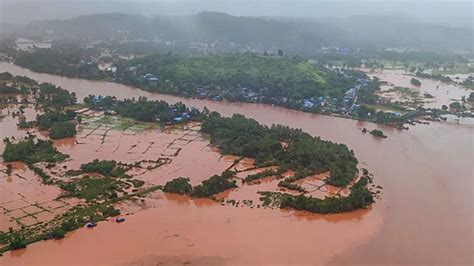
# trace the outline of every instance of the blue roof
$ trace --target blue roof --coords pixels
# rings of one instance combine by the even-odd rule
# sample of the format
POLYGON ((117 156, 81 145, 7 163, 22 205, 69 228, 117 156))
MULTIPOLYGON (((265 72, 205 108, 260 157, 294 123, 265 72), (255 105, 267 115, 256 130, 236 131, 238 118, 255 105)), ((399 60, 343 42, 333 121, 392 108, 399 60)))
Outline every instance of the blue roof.
POLYGON ((309 108, 314 106, 314 103, 311 101, 306 99, 302 101, 304 102, 303 103, 304 107, 309 107, 309 108))

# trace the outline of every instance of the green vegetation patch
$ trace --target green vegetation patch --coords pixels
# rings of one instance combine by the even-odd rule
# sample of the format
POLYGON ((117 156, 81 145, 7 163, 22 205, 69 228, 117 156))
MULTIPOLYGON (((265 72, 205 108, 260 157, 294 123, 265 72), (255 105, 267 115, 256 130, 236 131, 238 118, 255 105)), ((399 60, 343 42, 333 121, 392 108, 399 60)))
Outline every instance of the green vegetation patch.
POLYGON ((208 197, 213 195, 224 191, 231 188, 237 187, 236 181, 230 179, 234 176, 234 172, 230 171, 225 171, 220 175, 215 175, 204 181, 200 184, 194 187, 189 183, 189 178, 179 177, 167 182, 163 188, 163 192, 175 193, 185 195, 189 195, 195 197, 208 197))
MULTIPOLYGON (((36 126, 41 130, 47 130, 51 128, 54 123, 57 123, 69 121, 73 120, 76 116, 76 112, 69 110, 65 111, 61 111, 57 110, 58 111, 47 111, 45 114, 37 115, 36 120, 36 126)), ((57 128, 58 132, 60 131, 60 128, 57 128)))
POLYGON ((339 186, 347 185, 357 172, 356 166, 358 162, 354 155, 353 151, 349 150, 346 145, 338 144, 328 141, 324 141, 319 138, 315 138, 304 132, 279 125, 273 126, 271 128, 261 125, 255 120, 246 118, 241 115, 235 115, 230 118, 221 117, 218 113, 211 113, 205 120, 201 127, 203 132, 210 134, 211 143, 219 147, 223 154, 229 154, 246 157, 255 158, 257 165, 277 165, 308 175, 326 172, 336 167, 340 170, 329 183, 339 186), (284 149, 280 142, 288 143, 288 148, 284 149))
POLYGON ((326 95, 342 95, 347 88, 353 81, 348 78, 344 78, 329 70, 319 65, 311 63, 304 59, 298 58, 267 56, 244 54, 227 54, 225 55, 216 55, 189 57, 179 56, 169 56, 155 55, 128 61, 119 67, 118 78, 121 82, 167 93, 189 96, 196 96, 200 93, 195 90, 200 87, 206 92, 206 96, 211 98, 218 95, 230 100, 243 100, 245 96, 241 90, 247 88, 264 97, 284 97, 299 100, 305 97, 314 97, 326 95), (154 86, 139 77, 148 73, 154 73, 159 76, 161 81, 168 80, 154 86), (140 66, 135 75, 131 74, 127 68, 140 66))
POLYGON ((55 122, 57 123, 53 123, 49 132, 49 137, 52 139, 59 139, 68 138, 72 137, 77 133, 75 124, 71 122, 55 122))
POLYGON ((287 168, 285 167, 279 167, 279 168, 275 170, 273 169, 268 169, 258 173, 254 174, 248 175, 244 178, 244 182, 249 182, 260 179, 266 177, 280 175, 286 171, 287 171, 287 168))
POLYGON ((178 177, 166 183, 163 189, 164 192, 173 193, 184 195, 189 195, 192 193, 193 189, 192 185, 189 183, 190 179, 185 177, 178 177))
POLYGON ((82 164, 80 168, 85 173, 97 173, 101 174, 105 176, 116 177, 122 177, 126 178, 130 177, 125 174, 125 173, 127 169, 124 167, 119 166, 116 161, 112 160, 102 160, 94 159, 94 160, 88 163, 82 164))
POLYGON ((51 141, 37 140, 36 144, 31 136, 25 140, 20 141, 16 143, 12 143, 8 138, 4 140, 5 144, 6 144, 5 149, 2 155, 3 159, 7 162, 17 161, 21 161, 26 163, 31 164, 39 162, 45 162, 52 163, 59 162, 64 160, 69 156, 58 152, 54 147, 51 141))
POLYGON ((382 130, 374 129, 370 131, 370 134, 376 137, 381 138, 387 138, 386 134, 385 136, 382 130))
POLYGON ((116 191, 121 187, 120 183, 111 178, 107 177, 94 178, 86 176, 77 180, 66 183, 60 187, 71 194, 68 195, 84 199, 87 201, 102 199, 109 199, 117 197, 116 191))
POLYGON ((261 196, 260 200, 263 202, 263 206, 284 208, 289 207, 299 210, 304 210, 315 213, 320 213, 324 214, 345 212, 367 207, 369 205, 375 201, 372 194, 367 187, 368 181, 367 177, 363 177, 350 188, 351 194, 346 197, 328 197, 321 199, 300 195, 296 196, 284 193, 272 192, 260 192, 261 196))
POLYGON ((235 180, 230 180, 224 175, 215 175, 204 181, 201 184, 194 187, 192 192, 192 196, 197 197, 208 197, 231 188, 237 187, 236 182, 235 180))

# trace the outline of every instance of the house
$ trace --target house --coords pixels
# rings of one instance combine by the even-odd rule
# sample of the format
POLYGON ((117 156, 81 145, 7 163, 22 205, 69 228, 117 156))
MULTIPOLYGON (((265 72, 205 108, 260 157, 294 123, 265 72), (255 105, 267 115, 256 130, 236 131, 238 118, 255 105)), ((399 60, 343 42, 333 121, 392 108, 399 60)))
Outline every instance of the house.
POLYGON ((154 86, 158 85, 159 79, 159 77, 153 74, 149 73, 146 74, 142 76, 143 80, 147 81, 150 86, 154 86))
POLYGON ((191 115, 189 113, 185 112, 183 112, 182 115, 183 118, 187 119, 191 118, 191 115))
POLYGON ((311 101, 307 99, 304 99, 303 102, 303 106, 306 108, 312 108, 314 106, 314 102, 311 101))
POLYGON ((102 96, 93 96, 92 99, 93 104, 94 103, 98 103, 102 100, 102 96))
POLYGON ((117 67, 113 66, 109 67, 105 70, 108 72, 116 73, 117 69, 117 67))

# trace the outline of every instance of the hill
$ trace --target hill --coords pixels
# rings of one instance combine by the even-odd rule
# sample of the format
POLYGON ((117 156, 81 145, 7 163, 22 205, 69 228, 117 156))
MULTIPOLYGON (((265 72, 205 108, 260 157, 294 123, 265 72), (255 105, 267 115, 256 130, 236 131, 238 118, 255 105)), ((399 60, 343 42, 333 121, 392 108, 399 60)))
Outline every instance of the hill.
POLYGON ((330 18, 320 19, 298 18, 264 17, 240 17, 214 12, 202 12, 195 15, 177 16, 151 16, 116 14, 106 14, 82 16, 64 20, 47 20, 30 23, 26 26, 18 28, 10 28, 10 33, 14 33, 39 38, 90 40, 115 41, 126 42, 140 40, 146 40, 161 43, 171 42, 175 46, 183 46, 187 47, 196 42, 211 44, 218 47, 225 51, 239 52, 251 49, 260 51, 265 50, 284 49, 287 53, 305 55, 311 54, 323 46, 332 46, 365 49, 382 49, 394 47, 405 47, 430 51, 472 51, 472 28, 453 27, 425 24, 402 17, 355 16, 347 18, 330 18))

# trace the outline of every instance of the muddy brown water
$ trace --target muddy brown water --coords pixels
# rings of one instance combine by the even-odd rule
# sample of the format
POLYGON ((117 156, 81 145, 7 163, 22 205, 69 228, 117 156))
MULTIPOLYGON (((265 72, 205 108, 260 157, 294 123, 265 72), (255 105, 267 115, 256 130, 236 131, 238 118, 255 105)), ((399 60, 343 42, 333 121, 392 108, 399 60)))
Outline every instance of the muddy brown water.
POLYGON ((304 113, 266 105, 217 102, 182 98, 146 92, 119 84, 67 78, 37 73, 6 63, 0 63, 0 72, 7 71, 17 75, 24 75, 42 82, 51 82, 76 93, 80 99, 89 94, 114 95, 120 99, 142 96, 173 102, 180 101, 199 108, 206 106, 225 115, 240 113, 266 124, 278 123, 302 129, 316 136, 347 144, 360 160, 359 166, 368 168, 375 176, 376 183, 383 187, 381 199, 369 209, 349 213, 332 215, 317 215, 293 211, 224 206, 205 200, 192 200, 173 195, 159 195, 156 207, 128 216, 125 223, 104 222, 92 230, 82 229, 71 233, 63 240, 34 243, 23 250, 5 253, 0 259, 0 264, 60 265, 71 264, 145 265, 191 263, 198 265, 335 265, 360 264, 388 265, 399 264, 422 265, 473 265, 473 190, 474 126, 443 123, 411 126, 409 130, 401 131, 365 122, 304 113), (381 140, 359 132, 363 128, 382 128, 389 138, 381 140))
POLYGON ((453 102, 460 101, 464 95, 468 99, 471 90, 453 83, 447 83, 432 79, 421 78, 410 75, 401 70, 385 70, 374 73, 369 73, 370 76, 376 76, 382 81, 387 81, 390 85, 382 86, 382 89, 387 88, 391 88, 392 86, 406 87, 419 92, 421 98, 426 92, 435 98, 424 98, 423 106, 429 108, 439 108, 443 105, 448 105, 453 102), (413 78, 420 80, 421 84, 419 87, 414 85, 409 81, 413 78))

